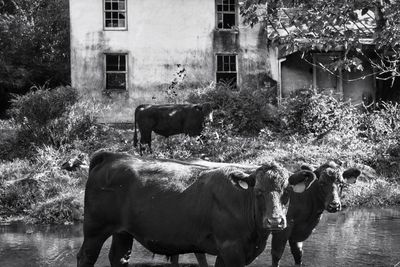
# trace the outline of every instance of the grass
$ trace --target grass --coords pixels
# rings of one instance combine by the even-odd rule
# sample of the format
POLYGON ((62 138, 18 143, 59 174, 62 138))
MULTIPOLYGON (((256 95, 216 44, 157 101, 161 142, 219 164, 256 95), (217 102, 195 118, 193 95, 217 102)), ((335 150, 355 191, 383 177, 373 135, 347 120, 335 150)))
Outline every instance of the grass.
MULTIPOLYGON (((329 160, 340 162, 345 167, 357 166, 362 169, 363 175, 356 184, 349 187, 344 193, 344 206, 370 207, 394 205, 400 204, 399 168, 387 169, 395 159, 377 154, 375 145, 366 142, 321 140, 317 140, 310 136, 280 136, 264 130, 257 136, 250 137, 233 135, 229 125, 222 127, 206 127, 203 139, 178 135, 167 139, 153 134, 153 154, 147 157, 185 159, 202 157, 212 161, 257 164, 273 161, 279 162, 289 170, 294 171, 304 164, 317 166, 329 160)), ((12 135, 0 140, 8 149, 7 155, 0 152, 0 214, 2 221, 19 218, 35 223, 69 223, 82 220, 84 187, 88 173, 87 168, 80 168, 72 172, 60 168, 64 162, 83 154, 87 166, 90 154, 100 148, 138 155, 137 151, 132 144, 133 130, 129 128, 118 128, 101 125, 97 135, 86 141, 77 140, 70 144, 57 149, 51 146, 20 145, 12 135)), ((12 128, 9 123, 2 122, 0 125, 12 128)))

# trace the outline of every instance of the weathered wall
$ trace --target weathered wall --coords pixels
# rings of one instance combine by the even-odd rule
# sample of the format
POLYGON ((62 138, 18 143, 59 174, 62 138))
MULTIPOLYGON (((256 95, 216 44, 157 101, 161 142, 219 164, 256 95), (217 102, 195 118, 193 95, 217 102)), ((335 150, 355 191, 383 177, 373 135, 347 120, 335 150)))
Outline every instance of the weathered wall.
POLYGON ((127 0, 127 15, 128 30, 123 31, 103 30, 103 11, 102 0, 70 0, 71 36, 71 76, 72 86, 88 91, 92 96, 105 100, 107 98, 102 95, 104 80, 104 67, 103 56, 105 52, 119 52, 128 53, 128 90, 124 93, 112 93, 110 103, 112 108, 107 119, 121 121, 126 120, 131 121, 133 117, 133 109, 137 104, 145 102, 150 103, 164 101, 164 95, 161 89, 167 87, 172 80, 177 69, 176 65, 181 64, 186 70, 185 83, 189 86, 204 86, 215 80, 215 53, 233 51, 238 54, 238 68, 239 76, 238 80, 240 84, 258 87, 262 86, 267 75, 268 67, 265 33, 257 28, 252 29, 241 25, 238 32, 220 31, 215 31, 215 0, 173 0, 169 1, 149 0, 127 0), (232 46, 229 51, 225 50, 224 42, 232 46))

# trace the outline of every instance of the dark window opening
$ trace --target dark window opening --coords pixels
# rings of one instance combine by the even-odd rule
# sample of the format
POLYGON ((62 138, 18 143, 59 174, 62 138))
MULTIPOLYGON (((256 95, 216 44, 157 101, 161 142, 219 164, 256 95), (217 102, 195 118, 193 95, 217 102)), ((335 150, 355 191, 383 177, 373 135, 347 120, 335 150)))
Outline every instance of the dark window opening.
POLYGON ((106 57, 106 61, 105 65, 106 71, 106 89, 115 90, 126 90, 127 86, 126 87, 127 75, 127 69, 126 54, 107 54, 106 57))
POLYGON ((217 55, 217 63, 216 82, 218 83, 222 83, 228 85, 233 88, 237 88, 237 74, 236 59, 236 55, 217 55))
POLYGON ((235 26, 236 26, 236 7, 235 0, 217 0, 217 28, 222 29, 230 29, 235 26))

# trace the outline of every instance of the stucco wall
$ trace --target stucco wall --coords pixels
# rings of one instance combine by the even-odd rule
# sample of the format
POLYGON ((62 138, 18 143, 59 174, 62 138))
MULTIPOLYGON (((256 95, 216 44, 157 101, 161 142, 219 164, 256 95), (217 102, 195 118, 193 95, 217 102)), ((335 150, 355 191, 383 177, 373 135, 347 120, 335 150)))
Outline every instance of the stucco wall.
MULTIPOLYGON (((70 0, 71 36, 71 76, 72 86, 85 90, 93 96, 105 100, 102 94, 104 81, 104 52, 122 52, 128 54, 128 90, 124 93, 112 94, 109 103, 113 106, 107 119, 119 121, 132 121, 134 108, 137 104, 159 102, 165 101, 162 89, 168 86, 172 80, 177 69, 176 65, 181 64, 186 70, 185 83, 189 86, 204 86, 215 80, 215 53, 224 52, 224 47, 214 42, 222 32, 215 31, 215 0, 172 0, 168 1, 150 0, 127 0, 127 16, 128 30, 119 31, 103 30, 103 5, 101 0, 70 0)), ((239 85, 261 87, 268 74, 268 69, 265 33, 259 29, 241 25, 238 32, 228 32, 228 39, 233 37, 234 52, 238 54, 239 85)))

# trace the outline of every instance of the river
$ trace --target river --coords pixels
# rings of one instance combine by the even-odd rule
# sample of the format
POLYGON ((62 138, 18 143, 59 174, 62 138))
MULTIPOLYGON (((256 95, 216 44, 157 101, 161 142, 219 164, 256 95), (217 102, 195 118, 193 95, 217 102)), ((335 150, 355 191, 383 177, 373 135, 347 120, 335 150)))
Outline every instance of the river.
MULTIPOLYGON (((320 223, 313 234, 304 244, 304 254, 303 259, 306 266, 392 266, 400 267, 400 207, 394 208, 368 209, 350 209, 334 214, 325 213, 320 223)), ((36 226, 19 224, 0 225, 0 267, 44 267, 48 266, 63 267, 76 266, 76 255, 82 242, 82 225, 50 226, 36 226)), ((130 266, 162 266, 166 263, 165 256, 154 256, 139 244, 134 243, 130 266)), ((267 248, 250 266, 271 266, 269 241, 267 248)), ((108 240, 102 250, 96 266, 109 266, 107 256, 111 240, 108 240)), ((294 263, 287 245, 283 258, 280 266, 292 266, 294 263)), ((189 266, 196 262, 192 254, 180 256, 180 262, 185 266, 189 266)), ((209 262, 213 264, 215 257, 208 255, 209 262)))

